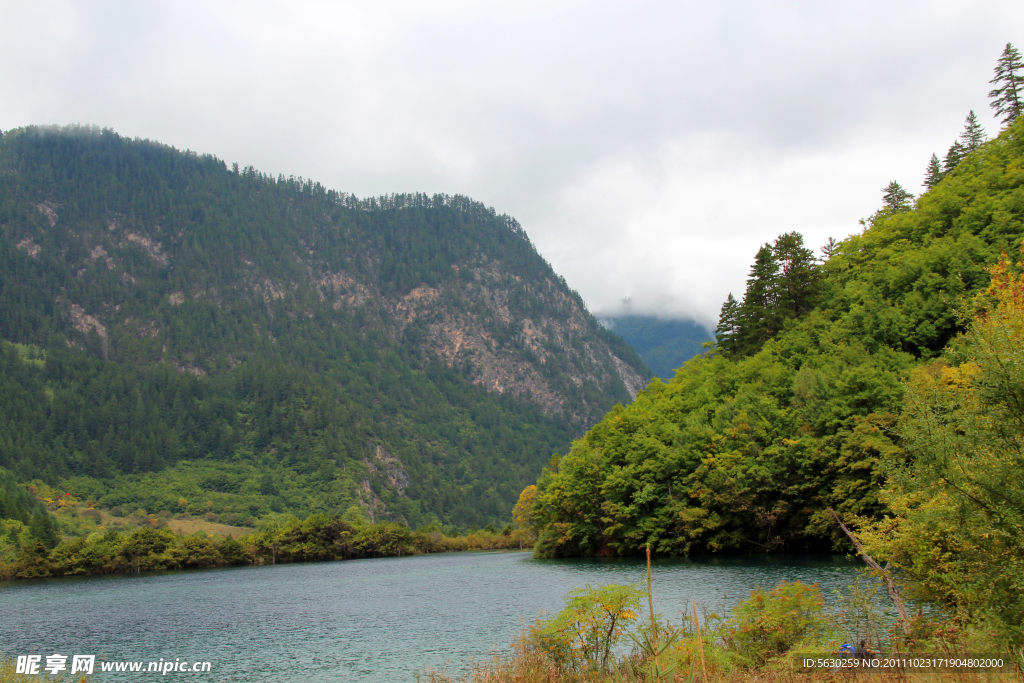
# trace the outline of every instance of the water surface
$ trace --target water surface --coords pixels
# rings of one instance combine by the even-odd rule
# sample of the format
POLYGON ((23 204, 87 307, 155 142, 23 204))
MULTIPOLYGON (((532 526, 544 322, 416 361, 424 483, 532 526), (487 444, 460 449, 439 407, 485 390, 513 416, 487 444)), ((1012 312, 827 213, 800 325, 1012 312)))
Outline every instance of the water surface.
MULTIPOLYGON (((646 576, 643 561, 533 560, 529 553, 456 553, 437 555, 121 576, 81 577, 0 583, 0 654, 96 654, 98 660, 184 660, 213 662, 212 673, 157 676, 160 680, 389 683, 411 681, 426 668, 460 670, 469 659, 480 659, 495 651, 504 652, 526 624, 562 608, 565 594, 575 586, 639 582, 646 576)), ((857 565, 840 556, 787 556, 655 561, 653 571, 655 609, 676 621, 693 600, 722 615, 757 586, 772 587, 782 580, 819 583, 826 598, 852 580, 857 565)), ((101 680, 129 680, 128 675, 103 674, 101 680)), ((131 680, 153 679, 153 673, 135 675, 131 680)))

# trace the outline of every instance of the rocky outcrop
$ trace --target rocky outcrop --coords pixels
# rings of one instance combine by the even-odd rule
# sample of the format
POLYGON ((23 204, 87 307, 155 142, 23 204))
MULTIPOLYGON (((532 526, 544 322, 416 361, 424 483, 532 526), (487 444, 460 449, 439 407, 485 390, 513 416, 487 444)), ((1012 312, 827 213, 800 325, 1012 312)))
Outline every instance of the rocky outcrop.
POLYGON ((567 394, 564 387, 582 387, 589 382, 602 386, 620 382, 631 401, 648 379, 613 353, 596 335, 592 316, 573 298, 550 281, 526 282, 520 277, 504 272, 494 263, 479 263, 468 267, 473 279, 460 278, 441 288, 419 287, 387 302, 398 335, 414 327, 423 334, 411 336, 423 350, 440 357, 450 366, 469 367, 472 383, 499 393, 510 392, 523 399, 539 404, 547 415, 562 414, 574 422, 584 422, 594 417, 594 407, 567 394))

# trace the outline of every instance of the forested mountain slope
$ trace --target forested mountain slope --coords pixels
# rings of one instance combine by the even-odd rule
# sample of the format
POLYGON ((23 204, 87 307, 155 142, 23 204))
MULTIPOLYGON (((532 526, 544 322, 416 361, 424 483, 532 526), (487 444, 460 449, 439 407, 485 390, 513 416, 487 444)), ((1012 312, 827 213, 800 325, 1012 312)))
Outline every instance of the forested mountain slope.
POLYGON ((0 139, 0 351, 0 465, 22 481, 38 478, 101 504, 178 512, 217 511, 223 520, 242 524, 272 510, 305 513, 360 503, 372 515, 466 525, 507 517, 516 496, 547 459, 617 403, 628 403, 650 374, 634 352, 587 312, 582 301, 538 254, 516 221, 463 197, 404 195, 362 201, 309 181, 226 167, 220 160, 90 128, 29 128, 6 132, 0 139))
POLYGON ((668 384, 656 380, 629 407, 617 407, 563 456, 554 458, 540 479, 531 512, 541 534, 537 552, 542 556, 639 553, 648 542, 656 552, 757 551, 827 547, 839 533, 826 508, 868 519, 882 514, 880 459, 897 464, 905 455, 895 426, 903 405, 905 381, 913 369, 933 361, 970 320, 960 316, 964 300, 990 283, 989 269, 1003 253, 1018 254, 1024 234, 1024 120, 1022 116, 998 137, 967 155, 911 207, 907 196, 889 192, 887 206, 866 222, 865 231, 828 248, 831 257, 821 265, 795 232, 783 236, 759 250, 742 303, 731 297, 723 308, 716 350, 685 365, 668 384))
POLYGON ((604 319, 610 329, 632 346, 650 368, 654 375, 667 381, 673 377, 677 368, 704 351, 703 344, 715 340, 704 327, 692 320, 659 319, 653 316, 627 315, 604 319))

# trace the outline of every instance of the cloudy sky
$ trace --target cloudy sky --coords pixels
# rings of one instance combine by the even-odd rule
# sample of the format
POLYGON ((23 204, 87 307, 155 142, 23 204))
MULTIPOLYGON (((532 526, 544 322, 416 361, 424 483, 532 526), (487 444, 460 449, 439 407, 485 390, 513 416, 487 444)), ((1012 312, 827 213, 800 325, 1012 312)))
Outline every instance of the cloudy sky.
POLYGON ((1024 2, 899 3, 747 2, 392 2, 136 2, 0 1, 0 129, 43 123, 92 123, 216 156, 270 173, 303 176, 360 196, 411 191, 468 195, 519 219, 538 249, 599 314, 634 311, 713 324, 728 291, 740 293, 756 247, 784 231, 799 230, 813 247, 847 235, 880 205, 882 187, 894 178, 916 193, 931 152, 945 153, 973 107, 990 133, 998 131, 986 99, 993 67, 1007 41, 1024 48, 1024 2))

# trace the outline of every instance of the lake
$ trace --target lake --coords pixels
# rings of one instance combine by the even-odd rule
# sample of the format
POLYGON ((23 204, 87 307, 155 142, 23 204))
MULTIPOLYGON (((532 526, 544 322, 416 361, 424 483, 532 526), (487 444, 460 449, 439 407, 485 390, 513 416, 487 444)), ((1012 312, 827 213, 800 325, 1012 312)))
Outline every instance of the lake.
MULTIPOLYGON (((205 674, 100 674, 100 680, 137 680, 159 676, 161 680, 385 683, 411 681, 426 668, 458 670, 470 659, 506 651, 519 632, 542 613, 558 612, 571 588, 643 581, 646 575, 643 561, 534 560, 529 553, 454 553, 437 555, 120 576, 78 577, 0 583, 0 653, 9 656, 61 654, 96 654, 97 660, 210 661, 213 671, 205 674)), ((783 555, 779 556, 654 561, 652 571, 656 611, 677 622, 692 600, 722 615, 758 585, 768 588, 783 580, 819 583, 827 599, 851 581, 860 564, 837 555, 783 555)))

